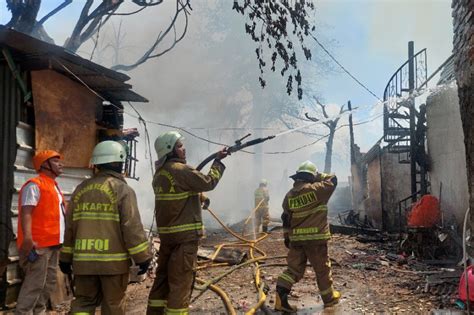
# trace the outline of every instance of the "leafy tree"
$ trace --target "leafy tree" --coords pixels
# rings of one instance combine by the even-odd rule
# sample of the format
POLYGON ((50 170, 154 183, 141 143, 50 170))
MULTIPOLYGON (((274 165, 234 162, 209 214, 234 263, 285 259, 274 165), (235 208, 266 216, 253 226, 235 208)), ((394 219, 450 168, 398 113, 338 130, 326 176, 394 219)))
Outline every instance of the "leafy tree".
POLYGON ((245 31, 250 35, 252 39, 258 46, 255 50, 259 64, 260 74, 259 80, 262 88, 267 84, 264 78, 264 70, 267 66, 268 58, 270 58, 270 69, 275 72, 278 60, 282 62, 280 74, 287 77, 287 93, 291 94, 294 88, 293 85, 295 80, 298 98, 302 99, 303 95, 302 84, 302 77, 298 65, 298 61, 294 42, 297 41, 304 55, 307 60, 311 59, 311 50, 305 45, 304 40, 315 28, 310 21, 309 17, 316 10, 313 1, 299 0, 294 1, 284 0, 279 1, 265 0, 245 0, 241 1, 235 0, 233 5, 233 9, 242 14, 247 16, 248 20, 245 24, 245 31), (292 30, 289 29, 293 26, 292 30))

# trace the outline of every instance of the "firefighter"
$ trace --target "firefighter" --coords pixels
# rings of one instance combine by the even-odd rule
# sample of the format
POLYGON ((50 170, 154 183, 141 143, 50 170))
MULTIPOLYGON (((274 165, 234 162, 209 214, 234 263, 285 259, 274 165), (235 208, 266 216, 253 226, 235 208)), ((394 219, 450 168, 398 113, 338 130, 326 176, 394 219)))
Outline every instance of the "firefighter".
POLYGON ((198 241, 203 234, 203 229, 201 203, 201 193, 215 188, 223 174, 225 167, 220 161, 228 155, 226 148, 219 152, 207 175, 203 174, 190 166, 186 164, 186 151, 182 141, 183 137, 176 131, 170 131, 159 136, 155 142, 155 148, 159 159, 156 164, 158 167, 154 175, 153 184, 155 195, 155 211, 157 228, 161 242, 159 251, 157 272, 155 280, 149 296, 147 314, 188 314, 189 303, 194 279, 194 269, 197 259, 198 241))
POLYGON ((303 277, 307 260, 311 263, 316 275, 317 283, 324 306, 328 307, 337 304, 341 296, 340 292, 333 289, 333 281, 331 275, 330 261, 328 255, 328 247, 327 243, 330 238, 330 234, 327 219, 327 204, 337 185, 337 176, 317 172, 316 166, 311 161, 305 161, 299 167, 295 175, 290 176, 294 181, 293 187, 286 195, 282 204, 283 210, 282 218, 283 222, 285 245, 289 250, 287 258, 288 267, 277 279, 275 309, 284 312, 296 312, 296 307, 289 305, 288 296, 293 285, 303 277))
POLYGON ((146 272, 152 259, 149 243, 142 225, 138 208, 135 192, 126 182, 122 174, 122 170, 126 157, 125 147, 117 141, 104 141, 97 144, 93 151, 91 162, 98 171, 93 177, 85 181, 78 186, 71 197, 66 218, 66 227, 63 247, 60 256, 60 267, 63 273, 70 274, 73 270, 75 285, 74 299, 71 306, 71 314, 94 314, 97 306, 101 305, 101 314, 125 314, 125 294, 129 277, 129 269, 132 258, 139 268, 139 275, 146 272))
POLYGON ((256 189, 254 194, 255 198, 255 208, 260 204, 260 206, 256 209, 255 214, 255 218, 254 222, 255 226, 255 233, 258 233, 261 225, 263 233, 268 231, 269 217, 269 194, 267 186, 268 186, 268 182, 265 178, 260 181, 259 187, 256 189))

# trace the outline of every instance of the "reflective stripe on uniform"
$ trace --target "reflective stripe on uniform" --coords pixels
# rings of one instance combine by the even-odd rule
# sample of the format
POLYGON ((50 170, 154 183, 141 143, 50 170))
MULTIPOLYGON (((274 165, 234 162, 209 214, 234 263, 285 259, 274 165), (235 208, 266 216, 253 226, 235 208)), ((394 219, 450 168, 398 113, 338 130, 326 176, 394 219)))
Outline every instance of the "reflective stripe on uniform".
POLYGON ((325 240, 330 239, 331 235, 329 232, 328 233, 320 234, 312 234, 294 235, 290 235, 289 237, 291 242, 295 241, 299 241, 318 240, 325 240))
POLYGON ((166 307, 167 303, 167 300, 155 299, 149 299, 148 302, 148 306, 153 307, 166 307))
POLYGON ((215 168, 211 168, 209 174, 212 178, 219 180, 221 176, 220 172, 216 169, 215 168))
POLYGON ((77 212, 73 214, 73 221, 84 220, 100 220, 115 221, 119 222, 120 221, 120 217, 118 213, 97 212, 77 212))
POLYGON ((71 314, 76 315, 89 315, 92 313, 88 312, 74 312, 71 314))
POLYGON ((175 233, 187 231, 196 230, 202 230, 203 226, 202 222, 196 222, 198 223, 194 223, 179 225, 167 227, 157 227, 158 233, 165 234, 175 233))
POLYGON ((295 281, 290 275, 285 272, 281 274, 278 278, 291 284, 294 284, 295 282, 295 281))
POLYGON ((68 246, 64 246, 64 244, 61 249, 61 252, 68 254, 72 254, 73 252, 73 248, 68 246))
POLYGON ((193 192, 184 192, 180 193, 160 193, 156 194, 156 200, 181 200, 186 199, 191 196, 197 195, 197 193, 193 192))
POLYGON ((143 251, 147 250, 149 246, 148 240, 134 247, 128 249, 128 251, 130 255, 134 255, 143 251))
POLYGON ((324 211, 328 211, 328 209, 327 205, 321 205, 315 208, 303 211, 295 211, 292 213, 292 217, 295 218, 303 218, 311 215, 317 212, 324 211))
POLYGON ((74 261, 123 261, 129 259, 129 257, 128 253, 103 254, 97 253, 79 253, 75 252, 73 258, 74 261))
POLYGON ((311 191, 306 193, 292 197, 288 197, 288 205, 290 210, 292 210, 306 207, 308 205, 317 201, 318 200, 314 191, 311 191))
POLYGON ((165 310, 165 314, 180 315, 188 315, 189 311, 189 308, 176 309, 166 308, 165 310))

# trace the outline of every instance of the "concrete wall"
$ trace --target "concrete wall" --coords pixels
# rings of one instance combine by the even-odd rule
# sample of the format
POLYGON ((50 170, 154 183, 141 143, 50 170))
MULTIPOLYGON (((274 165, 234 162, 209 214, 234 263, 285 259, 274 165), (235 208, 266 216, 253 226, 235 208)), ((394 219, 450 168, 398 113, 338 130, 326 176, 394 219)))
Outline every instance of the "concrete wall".
POLYGON ((464 214, 468 206, 469 198, 466 168, 464 137, 462 126, 458 100, 457 86, 453 84, 444 87, 428 97, 427 102, 427 135, 428 151, 431 161, 430 182, 431 180, 431 193, 436 196, 441 200, 441 208, 443 212, 444 218, 449 219, 454 215, 458 224, 461 225, 464 217, 464 214), (440 194, 440 186, 442 182, 441 197, 440 194))
MULTIPOLYGON (((398 158, 398 154, 389 153, 384 150, 383 154, 381 156, 381 174, 382 196, 383 226, 384 230, 393 231, 398 231, 399 225, 399 209, 398 207, 399 201, 411 195, 410 172, 410 164, 400 164, 398 158)), ((405 215, 406 214, 402 213, 402 225, 406 225, 405 215)))
POLYGON ((364 209, 363 201, 367 198, 367 190, 365 178, 363 171, 359 165, 353 164, 351 166, 351 184, 352 206, 352 210, 360 211, 364 209))
POLYGON ((365 199, 364 202, 365 213, 374 226, 375 228, 382 229, 383 226, 382 221, 382 190, 381 175, 380 152, 370 161, 368 161, 367 168, 367 186, 368 198, 365 199))

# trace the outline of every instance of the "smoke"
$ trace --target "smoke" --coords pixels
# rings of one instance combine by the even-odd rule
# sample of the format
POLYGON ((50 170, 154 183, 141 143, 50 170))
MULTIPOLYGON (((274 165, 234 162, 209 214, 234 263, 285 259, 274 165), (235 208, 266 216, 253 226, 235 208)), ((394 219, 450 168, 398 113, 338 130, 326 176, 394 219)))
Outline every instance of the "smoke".
MULTIPOLYGON (((288 113, 300 116, 305 112, 315 117, 317 107, 311 99, 311 95, 324 96, 326 91, 318 90, 323 75, 328 72, 327 57, 320 55, 321 50, 313 49, 314 60, 301 66, 305 89, 308 93, 302 101, 298 101, 296 95, 286 96, 286 80, 277 73, 264 74, 268 85, 263 91, 258 84, 259 71, 255 55, 255 45, 245 33, 243 17, 231 10, 232 1, 194 1, 186 37, 167 54, 150 60, 145 64, 128 73, 134 91, 150 99, 149 103, 133 104, 146 120, 183 127, 200 137, 228 145, 248 133, 253 133, 251 138, 272 135, 287 129, 280 119, 284 118, 295 127, 307 123, 299 120, 292 120, 288 113)), ((262 177, 269 181, 271 217, 280 217, 283 196, 290 188, 293 182, 288 178, 303 160, 313 160, 320 170, 324 170, 325 138, 311 145, 320 136, 294 132, 248 149, 256 154, 238 152, 224 160, 227 168, 217 188, 208 194, 211 199, 211 207, 230 224, 245 218, 254 206, 253 193, 262 177), (291 153, 285 153, 305 145, 309 145, 291 153)), ((92 61, 112 67, 114 60, 124 64, 132 63, 150 46, 161 31, 168 26, 175 9, 173 1, 169 1, 131 16, 115 17, 102 27, 92 61), (114 39, 121 21, 122 25, 121 41, 117 43, 114 39), (117 52, 112 48, 118 44, 122 47, 117 52)), ((141 134, 138 146, 138 181, 128 181, 137 193, 143 221, 147 225, 151 224, 154 205, 154 195, 151 187, 152 175, 150 164, 157 158, 152 144, 158 135, 171 129, 150 123, 146 124, 151 137, 151 153, 147 147, 144 129, 137 119, 127 114, 135 112, 125 103, 125 127, 139 127, 141 134)), ((349 175, 349 150, 348 127, 343 127, 336 132, 333 149, 332 171, 344 182, 349 175)), ((221 146, 203 141, 184 133, 189 165, 195 166, 210 154, 218 150, 221 146)), ((49 33, 60 44, 65 41, 66 28, 53 23, 60 21, 60 25, 71 25, 80 11, 77 3, 56 20, 51 20, 46 26, 49 33)), ((357 139, 369 148, 381 135, 382 120, 378 119, 371 124, 355 129, 357 139)), ((386 19, 391 27, 395 28, 395 21, 388 19, 385 9, 375 4, 367 13, 374 37, 380 38, 382 30, 379 24, 386 19)), ((367 114, 355 116, 354 123, 362 121, 381 112, 381 106, 376 106, 367 114)), ((321 124, 302 131, 323 135, 328 134, 328 129, 321 124)), ((90 42, 80 48, 79 54, 88 59, 94 45, 90 42)), ((324 38, 328 22, 323 21, 324 9, 316 19, 322 21, 318 31, 324 38)), ((171 46, 173 36, 160 43, 158 53, 171 46)), ((137 7, 126 1, 119 12, 131 12, 137 7)), ((330 115, 337 115, 340 105, 330 104, 328 108, 330 115)), ((177 23, 176 33, 180 34, 183 28, 182 23, 177 23)), ((347 114, 341 118, 339 125, 347 124, 347 114)), ((406 54, 392 51, 397 59, 406 54)), ((423 28, 435 27, 431 21, 423 28)), ((423 20, 429 14, 419 14, 423 20)), ((390 48, 390 36, 386 47, 390 48)), ((380 1, 387 5, 391 1, 380 1)), ((401 21, 399 26, 406 27, 401 21)))

